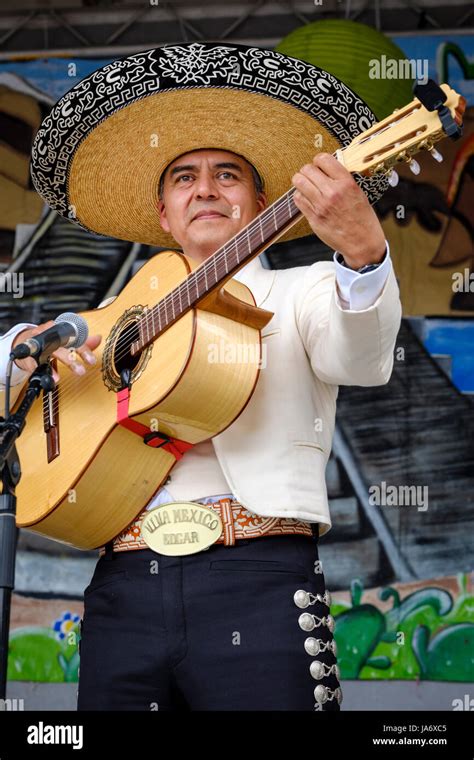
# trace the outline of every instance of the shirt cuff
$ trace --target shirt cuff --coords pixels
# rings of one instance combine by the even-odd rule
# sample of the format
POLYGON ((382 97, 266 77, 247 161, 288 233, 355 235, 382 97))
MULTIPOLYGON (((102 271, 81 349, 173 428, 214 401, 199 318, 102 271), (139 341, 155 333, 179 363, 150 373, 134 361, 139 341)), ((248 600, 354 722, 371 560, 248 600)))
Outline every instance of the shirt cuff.
MULTIPOLYGON (((37 327, 37 324, 27 323, 19 323, 12 327, 9 331, 0 337, 0 386, 5 386, 6 382, 6 375, 10 352, 12 351, 12 345, 17 334, 26 329, 32 327, 37 327)), ((11 376, 11 386, 23 383, 31 373, 18 367, 13 361, 11 376)))
POLYGON ((336 277, 339 301, 342 308, 348 310, 360 310, 367 309, 375 303, 383 289, 392 265, 388 241, 386 241, 386 251, 383 259, 375 269, 362 274, 341 264, 342 255, 336 251, 333 257, 336 268, 336 277))

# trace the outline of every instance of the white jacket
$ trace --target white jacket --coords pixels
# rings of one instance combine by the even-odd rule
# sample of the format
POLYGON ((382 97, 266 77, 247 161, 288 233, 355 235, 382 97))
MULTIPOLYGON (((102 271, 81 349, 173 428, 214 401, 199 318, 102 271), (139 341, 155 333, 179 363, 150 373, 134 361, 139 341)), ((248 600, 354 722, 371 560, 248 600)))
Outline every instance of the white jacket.
MULTIPOLYGON (((325 475, 325 469, 331 450, 339 385, 377 386, 389 382, 393 367, 395 342, 401 323, 401 306, 398 286, 392 264, 381 293, 371 306, 356 310, 343 308, 336 287, 336 263, 318 262, 310 266, 279 270, 265 270, 258 259, 253 259, 238 275, 238 279, 250 287, 259 306, 274 312, 273 319, 262 329, 262 342, 266 349, 266 367, 262 370, 254 393, 247 406, 231 426, 211 440, 231 492, 249 509, 261 515, 289 517, 320 523, 320 537, 331 528, 325 475)), ((363 298, 366 279, 379 270, 359 276, 351 287, 363 298)))
MULTIPOLYGON (((339 385, 373 386, 387 383, 392 372, 394 347, 401 320, 399 291, 389 254, 377 270, 361 275, 340 265, 334 253, 334 261, 281 270, 266 270, 257 256, 234 276, 252 290, 257 305, 274 312, 273 319, 262 329, 263 364, 255 391, 245 409, 229 428, 211 439, 214 451, 230 491, 248 509, 260 515, 290 517, 320 523, 319 534, 324 535, 331 526, 324 470, 331 450, 339 385)), ((199 478, 205 444, 197 444, 195 457, 192 450, 171 470, 171 490, 175 499, 211 495, 205 484, 223 482, 209 460, 208 480, 199 478), (194 492, 185 493, 191 482, 194 492)), ((14 325, 0 340, 0 390, 4 380, 7 357, 15 335, 29 324, 14 325)), ((15 400, 28 374, 14 365, 11 406, 15 400)))

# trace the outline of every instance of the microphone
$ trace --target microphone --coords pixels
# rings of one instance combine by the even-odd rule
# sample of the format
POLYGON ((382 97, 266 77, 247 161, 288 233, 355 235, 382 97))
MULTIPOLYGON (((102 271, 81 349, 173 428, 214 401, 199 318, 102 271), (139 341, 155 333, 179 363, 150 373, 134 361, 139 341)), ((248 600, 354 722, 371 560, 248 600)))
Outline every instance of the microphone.
POLYGON ((28 339, 14 347, 10 354, 11 360, 25 358, 31 356, 40 364, 44 363, 54 351, 60 347, 73 348, 80 347, 87 339, 89 330, 87 323, 80 315, 70 312, 66 312, 59 315, 55 320, 55 325, 45 330, 36 336, 28 339))

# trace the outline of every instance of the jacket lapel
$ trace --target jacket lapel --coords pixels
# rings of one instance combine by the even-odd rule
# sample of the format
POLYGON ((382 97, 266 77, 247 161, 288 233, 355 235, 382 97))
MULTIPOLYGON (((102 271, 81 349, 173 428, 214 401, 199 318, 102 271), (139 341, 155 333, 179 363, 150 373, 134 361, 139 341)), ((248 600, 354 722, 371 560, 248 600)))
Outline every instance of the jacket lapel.
POLYGON ((257 306, 259 306, 265 301, 268 296, 274 281, 276 274, 276 270, 266 269, 262 264, 259 256, 256 256, 247 264, 234 275, 234 279, 246 285, 253 293, 257 306))

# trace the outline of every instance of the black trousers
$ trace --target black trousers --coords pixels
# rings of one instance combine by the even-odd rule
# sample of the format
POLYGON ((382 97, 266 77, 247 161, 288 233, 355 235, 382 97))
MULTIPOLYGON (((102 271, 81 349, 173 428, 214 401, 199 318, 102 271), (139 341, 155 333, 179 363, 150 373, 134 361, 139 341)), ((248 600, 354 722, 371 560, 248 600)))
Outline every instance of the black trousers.
POLYGON ((84 613, 81 626, 78 710, 207 710, 270 710, 293 711, 339 710, 341 694, 331 628, 326 625, 329 608, 321 598, 326 589, 318 554, 317 524, 313 526, 313 537, 298 535, 267 536, 237 541, 233 547, 218 544, 196 554, 179 557, 164 556, 148 549, 106 554, 98 560, 91 582, 84 592, 84 613), (299 606, 293 597, 297 591, 309 591, 309 596, 298 594, 299 606), (319 686, 318 694, 322 701, 316 700, 314 690, 319 686))

